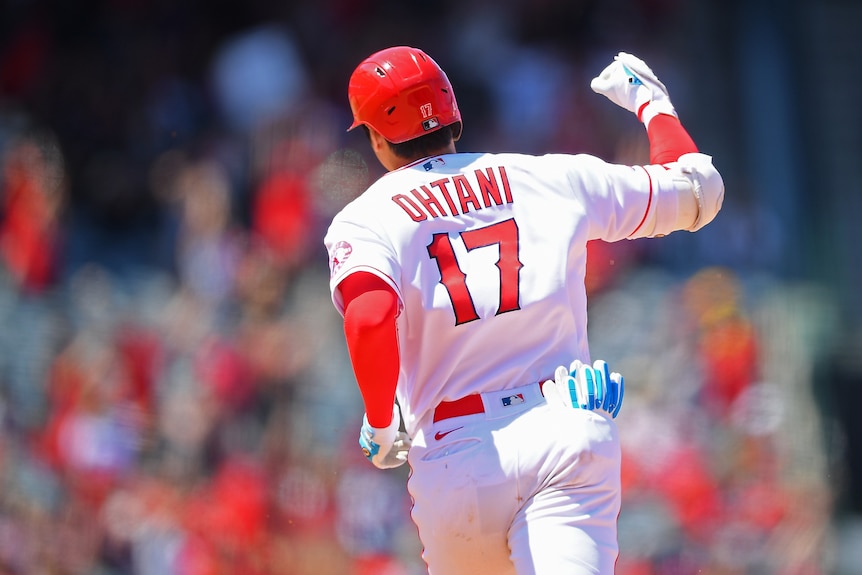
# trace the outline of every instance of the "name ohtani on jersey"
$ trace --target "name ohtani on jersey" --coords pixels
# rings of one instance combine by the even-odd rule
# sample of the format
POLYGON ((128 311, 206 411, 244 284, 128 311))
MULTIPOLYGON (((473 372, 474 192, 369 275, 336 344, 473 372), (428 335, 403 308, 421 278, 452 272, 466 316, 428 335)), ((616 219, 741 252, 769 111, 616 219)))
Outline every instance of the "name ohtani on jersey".
POLYGON ((512 203, 513 199, 506 169, 502 166, 474 170, 472 174, 459 174, 439 179, 410 190, 406 193, 399 193, 392 196, 391 200, 396 204, 415 222, 421 222, 431 218, 462 215, 473 211, 512 203))

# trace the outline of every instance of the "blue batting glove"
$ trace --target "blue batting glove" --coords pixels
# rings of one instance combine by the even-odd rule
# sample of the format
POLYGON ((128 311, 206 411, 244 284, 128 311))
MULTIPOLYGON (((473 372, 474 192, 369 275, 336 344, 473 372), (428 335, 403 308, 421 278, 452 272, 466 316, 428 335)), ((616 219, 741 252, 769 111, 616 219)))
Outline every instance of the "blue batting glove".
POLYGON ((614 418, 619 414, 624 394, 624 378, 618 373, 610 371, 606 362, 598 359, 591 367, 575 359, 568 369, 564 366, 559 366, 555 372, 555 379, 543 382, 542 389, 547 400, 554 405, 596 411, 604 411, 614 418))

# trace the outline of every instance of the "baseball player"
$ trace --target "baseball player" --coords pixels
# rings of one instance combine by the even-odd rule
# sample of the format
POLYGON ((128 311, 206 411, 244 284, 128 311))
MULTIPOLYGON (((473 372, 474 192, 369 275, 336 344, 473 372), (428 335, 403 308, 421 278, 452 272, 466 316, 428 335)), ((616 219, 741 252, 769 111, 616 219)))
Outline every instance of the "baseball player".
POLYGON ((618 551, 616 521, 620 506, 620 446, 614 419, 622 399, 624 380, 602 361, 590 362, 584 283, 587 241, 613 241, 666 235, 677 230, 697 231, 720 211, 725 187, 709 156, 701 154, 679 121, 665 87, 641 59, 623 52, 592 81, 591 88, 634 114, 646 127, 650 145, 650 166, 615 165, 589 155, 456 153, 463 124, 451 83, 436 62, 421 50, 400 45, 377 52, 360 63, 350 78, 348 94, 355 127, 363 127, 378 161, 389 171, 335 216, 324 240, 330 259, 332 300, 343 317, 347 345, 365 409, 359 440, 368 460, 382 469, 409 462, 411 473, 407 484, 429 574, 612 574, 618 551))

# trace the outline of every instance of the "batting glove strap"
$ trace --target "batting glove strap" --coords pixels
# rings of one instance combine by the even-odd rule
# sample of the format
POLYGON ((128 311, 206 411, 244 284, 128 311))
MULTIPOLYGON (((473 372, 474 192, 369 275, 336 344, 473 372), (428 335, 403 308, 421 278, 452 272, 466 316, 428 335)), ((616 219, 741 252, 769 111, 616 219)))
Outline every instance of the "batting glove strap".
POLYGON ((397 404, 393 404, 393 415, 391 423, 385 428, 375 428, 368 423, 367 414, 363 414, 363 423, 360 430, 359 439, 359 444, 365 456, 372 464, 381 469, 393 468, 404 464, 407 459, 407 454, 412 442, 405 432, 399 430, 401 419, 400 410, 397 404))

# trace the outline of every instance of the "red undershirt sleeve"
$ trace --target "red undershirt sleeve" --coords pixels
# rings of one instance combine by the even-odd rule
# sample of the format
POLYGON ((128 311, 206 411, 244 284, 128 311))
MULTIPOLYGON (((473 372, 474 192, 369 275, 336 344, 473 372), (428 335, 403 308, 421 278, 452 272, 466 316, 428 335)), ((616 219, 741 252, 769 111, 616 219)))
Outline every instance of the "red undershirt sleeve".
POLYGON ((658 114, 650 122, 647 130, 650 147, 650 164, 663 164, 676 161, 682 154, 698 152, 697 146, 677 118, 670 115, 658 114))
POLYGON ((365 409, 369 424, 374 427, 383 428, 390 425, 400 363, 397 340, 396 321, 398 310, 398 297, 394 290, 380 278, 368 272, 356 272, 346 277, 339 285, 344 301, 344 326, 346 342, 357 383, 365 405, 365 409))

